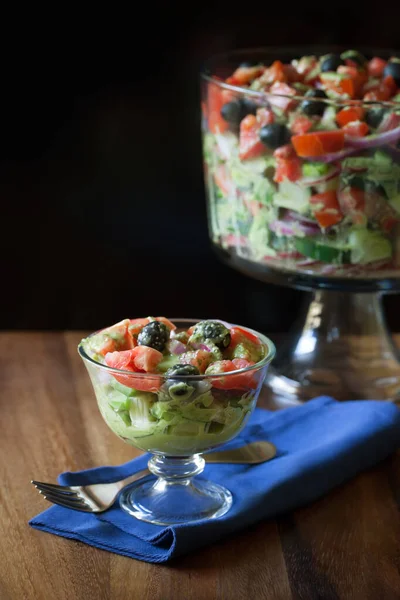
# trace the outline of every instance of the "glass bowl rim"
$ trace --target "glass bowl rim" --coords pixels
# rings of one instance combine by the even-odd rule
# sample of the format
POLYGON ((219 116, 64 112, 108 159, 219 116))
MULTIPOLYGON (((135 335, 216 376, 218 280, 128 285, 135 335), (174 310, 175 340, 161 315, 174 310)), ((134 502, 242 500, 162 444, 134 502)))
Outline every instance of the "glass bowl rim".
MULTIPOLYGON (((223 89, 260 99, 268 102, 268 98, 289 98, 296 101, 304 101, 304 96, 272 93, 253 90, 224 82, 210 74, 208 66, 215 61, 225 59, 230 56, 255 53, 277 54, 281 51, 290 52, 303 49, 308 51, 308 55, 313 55, 313 51, 324 48, 327 51, 339 50, 345 46, 337 46, 329 45, 285 46, 267 46, 242 48, 218 53, 209 57, 205 62, 200 72, 200 77, 207 82, 215 85, 223 89)), ((400 109, 400 102, 372 100, 368 101, 361 99, 339 99, 313 97, 311 100, 334 106, 354 106, 365 105, 371 107, 375 105, 396 109, 400 109)), ((359 49, 363 52, 372 51, 381 52, 387 54, 400 52, 392 48, 373 48, 363 47, 359 49)))
MULTIPOLYGON (((78 352, 83 360, 95 365, 97 367, 102 369, 106 372, 132 376, 145 379, 181 380, 192 381, 200 381, 224 377, 229 377, 233 375, 238 375, 253 371, 257 371, 271 363, 276 353, 276 349, 275 345, 270 338, 259 332, 250 328, 241 325, 228 323, 232 327, 239 327, 251 333, 260 339, 267 352, 263 359, 254 364, 247 367, 224 373, 192 375, 178 375, 166 377, 166 373, 152 373, 128 371, 114 368, 99 362, 94 359, 87 354, 83 346, 83 342, 97 334, 102 332, 105 328, 95 331, 88 336, 82 339, 78 345, 78 352)), ((187 322, 196 323, 203 319, 177 318, 171 318, 172 323, 187 322)), ((220 319, 211 319, 218 321, 220 319)))

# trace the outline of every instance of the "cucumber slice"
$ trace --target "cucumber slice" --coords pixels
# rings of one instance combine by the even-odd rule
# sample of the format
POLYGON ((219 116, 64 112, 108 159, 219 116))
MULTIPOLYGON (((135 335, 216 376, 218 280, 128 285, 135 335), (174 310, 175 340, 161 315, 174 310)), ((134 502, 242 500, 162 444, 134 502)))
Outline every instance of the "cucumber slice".
POLYGON ((339 242, 311 239, 306 237, 304 238, 295 238, 294 243, 296 250, 305 256, 322 262, 340 264, 349 264, 351 261, 351 252, 349 246, 339 242))

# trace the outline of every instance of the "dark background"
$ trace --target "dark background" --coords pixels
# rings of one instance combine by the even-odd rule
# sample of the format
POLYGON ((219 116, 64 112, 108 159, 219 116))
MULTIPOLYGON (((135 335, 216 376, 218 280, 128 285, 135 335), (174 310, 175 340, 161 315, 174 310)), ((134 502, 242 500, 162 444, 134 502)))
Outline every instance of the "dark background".
MULTIPOLYGON (((353 3, 298 3, 292 6, 268 3, 233 5, 222 1, 207 5, 147 4, 131 10, 85 17, 71 9, 57 15, 24 14, 24 24, 16 17, 4 20, 0 45, 2 57, 0 111, 0 197, 2 201, 2 289, 0 328, 95 329, 124 318, 149 315, 219 317, 272 331, 286 330, 297 315, 299 302, 307 293, 253 281, 218 262, 208 244, 202 171, 198 74, 203 60, 216 52, 242 47, 325 43, 399 48, 399 8, 353 3)), ((385 300, 391 329, 400 329, 396 295, 385 300)))

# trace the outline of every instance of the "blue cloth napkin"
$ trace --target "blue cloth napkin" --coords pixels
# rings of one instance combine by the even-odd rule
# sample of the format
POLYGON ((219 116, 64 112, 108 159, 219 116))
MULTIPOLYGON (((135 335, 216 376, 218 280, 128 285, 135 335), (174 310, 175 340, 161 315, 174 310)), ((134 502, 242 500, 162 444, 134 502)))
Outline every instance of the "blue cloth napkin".
MULTIPOLYGON (((29 523, 32 527, 61 536, 74 539, 99 548, 148 562, 163 563, 211 543, 263 519, 267 519, 311 502, 363 470, 381 461, 396 449, 400 441, 400 410, 392 403, 380 401, 360 401, 341 403, 327 397, 320 397, 304 405, 275 412, 256 409, 249 422, 241 434, 223 448, 236 447, 252 441, 267 439, 276 445, 278 453, 274 460, 258 465, 245 465, 213 464, 206 465, 204 476, 227 487, 233 493, 233 506, 227 514, 216 520, 198 522, 192 525, 158 526, 136 520, 120 509, 118 502, 108 511, 99 515, 82 513, 54 506, 35 517, 29 523)), ((144 468, 149 458, 145 455, 120 466, 107 466, 74 473, 63 473, 59 478, 59 484, 74 485, 116 481, 144 468)))

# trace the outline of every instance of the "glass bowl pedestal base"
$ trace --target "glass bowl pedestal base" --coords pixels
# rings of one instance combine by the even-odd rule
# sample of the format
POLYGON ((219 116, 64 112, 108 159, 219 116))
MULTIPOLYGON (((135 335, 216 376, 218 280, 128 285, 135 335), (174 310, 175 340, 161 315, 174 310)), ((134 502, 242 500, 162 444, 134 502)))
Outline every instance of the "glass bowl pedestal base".
POLYGON ((265 383, 272 391, 278 403, 300 403, 321 395, 329 395, 339 400, 382 399, 395 401, 400 399, 400 365, 398 352, 386 326, 382 309, 380 292, 355 293, 321 289, 314 292, 311 301, 307 301, 300 316, 299 321, 288 340, 280 346, 265 383))

